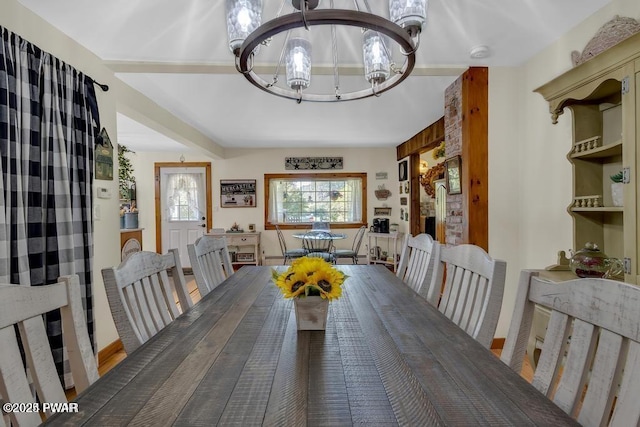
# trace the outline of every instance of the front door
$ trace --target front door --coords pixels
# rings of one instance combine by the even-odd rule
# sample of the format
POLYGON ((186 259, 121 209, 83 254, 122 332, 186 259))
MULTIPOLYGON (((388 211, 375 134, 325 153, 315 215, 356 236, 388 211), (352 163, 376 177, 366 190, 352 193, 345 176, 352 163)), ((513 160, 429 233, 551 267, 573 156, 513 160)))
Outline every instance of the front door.
POLYGON ((158 233, 160 237, 157 246, 159 252, 164 253, 173 248, 178 249, 182 266, 187 268, 191 267, 186 245, 191 244, 211 228, 211 184, 210 163, 172 163, 170 164, 156 164, 156 191, 156 214, 160 228, 158 233))

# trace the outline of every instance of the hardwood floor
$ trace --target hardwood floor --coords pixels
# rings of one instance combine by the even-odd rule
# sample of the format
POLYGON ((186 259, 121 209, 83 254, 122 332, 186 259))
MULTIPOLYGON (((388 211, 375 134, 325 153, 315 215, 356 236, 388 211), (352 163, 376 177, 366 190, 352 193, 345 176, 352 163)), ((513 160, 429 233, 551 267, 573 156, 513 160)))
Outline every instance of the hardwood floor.
MULTIPOLYGON (((524 378, 530 383, 532 382, 534 372, 532 367, 527 356, 525 354, 525 359, 523 365, 520 375, 524 378)), ((491 351, 498 357, 500 357, 502 349, 492 349, 491 351)))
MULTIPOLYGON (((126 358, 126 352, 122 349, 110 356, 103 361, 98 368, 100 376, 104 375, 119 363, 126 358)), ((194 303, 200 300, 200 295, 192 275, 184 275, 187 282, 187 287, 194 303)), ((531 383, 533 376, 533 370, 527 358, 525 358, 521 375, 524 378, 531 383)), ((71 400, 75 398, 76 394, 74 389, 67 390, 67 398, 71 400)), ((492 352, 498 357, 500 357, 501 349, 492 349, 492 352)))

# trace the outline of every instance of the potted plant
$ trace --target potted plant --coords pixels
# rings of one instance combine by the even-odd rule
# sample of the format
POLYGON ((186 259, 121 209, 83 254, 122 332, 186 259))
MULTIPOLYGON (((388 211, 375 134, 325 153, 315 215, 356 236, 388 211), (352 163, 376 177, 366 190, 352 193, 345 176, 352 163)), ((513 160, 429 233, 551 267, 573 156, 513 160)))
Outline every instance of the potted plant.
POLYGON ((623 172, 621 171, 616 174, 609 177, 612 180, 611 189, 612 200, 613 206, 622 207, 624 202, 623 193, 623 172))
POLYGON ((279 287, 285 298, 293 298, 295 309, 297 326, 297 330, 325 330, 329 301, 340 297, 342 293, 342 286, 347 276, 322 258, 305 256, 294 260, 289 268, 284 272, 280 274, 274 269, 272 273, 273 282, 279 287))
POLYGON ((134 195, 135 189, 135 179, 133 175, 133 167, 126 153, 135 153, 123 145, 118 145, 118 152, 119 174, 119 191, 121 202, 121 207, 120 211, 121 219, 121 228, 131 229, 138 228, 138 212, 134 195))

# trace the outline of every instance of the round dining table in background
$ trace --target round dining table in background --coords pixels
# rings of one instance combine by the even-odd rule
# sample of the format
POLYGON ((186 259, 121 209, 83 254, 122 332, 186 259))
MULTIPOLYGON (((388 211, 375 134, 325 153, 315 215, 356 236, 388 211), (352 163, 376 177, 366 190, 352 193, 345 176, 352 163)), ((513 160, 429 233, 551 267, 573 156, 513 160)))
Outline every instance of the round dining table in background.
POLYGON ((324 232, 314 233, 321 230, 315 230, 308 232, 296 233, 292 235, 294 238, 303 239, 309 233, 308 238, 315 239, 326 240, 329 235, 332 240, 337 240, 346 239, 347 235, 343 233, 324 232))

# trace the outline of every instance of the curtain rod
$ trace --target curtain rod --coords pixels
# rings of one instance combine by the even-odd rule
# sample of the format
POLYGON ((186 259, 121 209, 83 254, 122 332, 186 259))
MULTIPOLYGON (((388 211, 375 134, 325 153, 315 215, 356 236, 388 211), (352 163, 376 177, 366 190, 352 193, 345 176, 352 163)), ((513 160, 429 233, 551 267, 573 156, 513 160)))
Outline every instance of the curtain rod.
POLYGON ((104 92, 107 92, 109 90, 109 86, 105 84, 102 84, 92 79, 92 80, 94 84, 99 86, 104 92))

